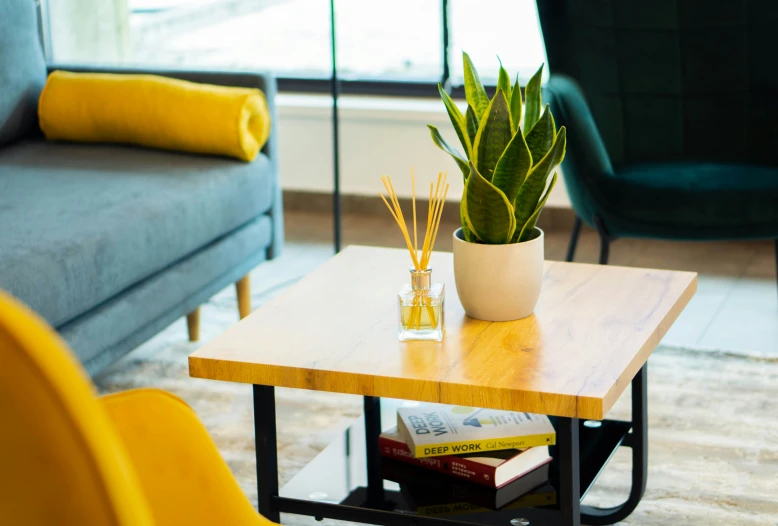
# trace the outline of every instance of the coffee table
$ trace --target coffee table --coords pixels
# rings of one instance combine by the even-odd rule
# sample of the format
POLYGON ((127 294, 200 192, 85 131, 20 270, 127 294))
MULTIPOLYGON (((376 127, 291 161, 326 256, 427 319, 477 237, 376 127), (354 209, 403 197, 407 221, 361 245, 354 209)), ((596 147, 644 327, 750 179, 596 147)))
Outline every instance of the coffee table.
POLYGON ((645 491, 648 457, 646 360, 697 289, 695 273, 546 261, 542 295, 534 315, 519 321, 494 323, 467 318, 456 296, 451 253, 435 253, 432 258, 433 281, 446 282, 445 335, 442 342, 398 342, 396 292, 409 279, 407 250, 351 246, 189 357, 190 376, 253 384, 259 511, 274 522, 282 512, 384 525, 479 524, 549 525, 612 524, 631 514, 645 491), (420 515, 393 483, 383 480, 377 438, 382 428, 392 425, 392 411, 381 412, 380 397, 541 413, 554 416, 558 444, 552 448, 551 482, 558 498, 551 505, 440 517, 420 515), (279 491, 274 386, 364 395, 364 421, 357 423, 279 491), (630 496, 621 506, 605 509, 582 506, 580 502, 615 451, 624 445, 632 450, 633 466, 630 496), (630 382, 632 393, 632 422, 603 420, 630 382))

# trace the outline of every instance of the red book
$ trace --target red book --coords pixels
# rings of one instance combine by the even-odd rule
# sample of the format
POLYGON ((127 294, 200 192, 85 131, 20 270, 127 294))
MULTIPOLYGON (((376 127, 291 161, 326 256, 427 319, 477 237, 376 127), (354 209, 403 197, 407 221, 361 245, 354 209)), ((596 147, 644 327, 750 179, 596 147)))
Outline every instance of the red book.
POLYGON ((382 433, 379 438, 379 448, 382 456, 449 475, 461 479, 470 481, 491 488, 499 488, 551 461, 547 445, 525 449, 501 450, 478 453, 418 458, 413 456, 410 449, 397 432, 397 427, 382 433))

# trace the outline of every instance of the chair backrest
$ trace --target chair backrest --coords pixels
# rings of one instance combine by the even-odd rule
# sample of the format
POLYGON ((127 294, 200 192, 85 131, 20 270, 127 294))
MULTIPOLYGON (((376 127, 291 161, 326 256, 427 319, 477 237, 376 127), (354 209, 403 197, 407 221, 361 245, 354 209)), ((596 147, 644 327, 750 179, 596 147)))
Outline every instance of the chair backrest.
POLYGON ((46 324, 19 302, 0 291, 0 430, 0 523, 12 525, 152 525, 151 515, 126 451, 104 408, 100 405, 86 374, 60 339, 46 324))
POLYGON ((551 74, 563 73, 577 80, 585 95, 614 165, 645 162, 690 161, 727 162, 778 165, 778 68, 774 67, 775 36, 778 32, 778 2, 759 0, 536 0, 551 74))
POLYGON ((35 4, 34 0, 0 0, 0 146, 21 138, 37 130, 37 103, 42 88, 46 81, 47 73, 38 27, 35 4))

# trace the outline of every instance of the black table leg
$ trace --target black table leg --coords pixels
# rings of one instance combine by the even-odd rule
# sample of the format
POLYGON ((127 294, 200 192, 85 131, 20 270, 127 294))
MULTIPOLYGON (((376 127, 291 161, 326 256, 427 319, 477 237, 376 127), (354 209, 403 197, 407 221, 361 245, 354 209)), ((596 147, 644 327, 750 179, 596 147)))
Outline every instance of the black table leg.
POLYGON ((632 448, 632 485, 628 499, 622 505, 610 508, 599 508, 591 506, 582 506, 582 516, 585 524, 596 526, 614 524, 624 519, 633 512, 642 498, 646 489, 648 461, 647 370, 647 363, 641 369, 632 381, 632 432, 627 436, 623 446, 632 448))
POLYGON ((380 453, 378 443, 378 439, 381 432, 381 421, 380 398, 376 397, 364 396, 364 411, 366 446, 367 474, 368 486, 368 500, 370 506, 379 507, 384 502, 383 479, 380 472, 379 461, 379 457, 380 453))
POLYGON ((567 526, 581 526, 580 502, 581 498, 580 479, 580 455, 579 432, 579 422, 577 418, 565 418, 559 417, 557 421, 557 447, 559 466, 559 503, 563 518, 561 523, 567 526))
POLYGON ((279 494, 276 431, 276 423, 274 386, 253 385, 254 413, 255 443, 257 469, 258 507, 259 512, 268 519, 275 522, 280 522, 280 515, 274 500, 279 494))

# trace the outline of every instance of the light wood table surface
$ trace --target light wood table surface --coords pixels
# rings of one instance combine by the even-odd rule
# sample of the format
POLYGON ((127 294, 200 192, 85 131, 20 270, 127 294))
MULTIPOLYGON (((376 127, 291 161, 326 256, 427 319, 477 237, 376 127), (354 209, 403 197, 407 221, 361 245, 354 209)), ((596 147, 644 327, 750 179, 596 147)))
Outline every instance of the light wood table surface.
POLYGON ((602 420, 650 355, 696 290, 696 273, 547 261, 540 301, 533 316, 513 322, 486 322, 468 318, 457 298, 451 253, 435 253, 431 261, 433 281, 446 282, 445 331, 443 342, 399 342, 397 338, 397 295, 400 285, 410 281, 408 250, 351 246, 190 356, 190 376, 226 381, 532 412, 565 417, 602 420))

